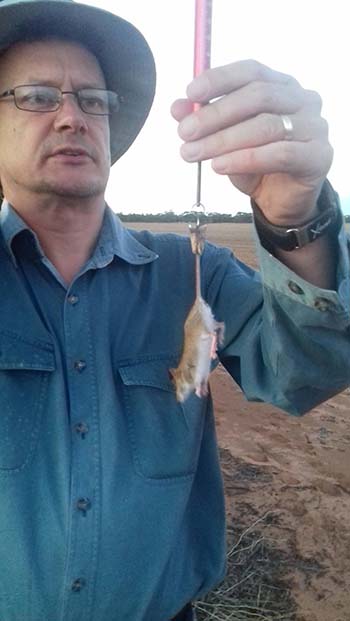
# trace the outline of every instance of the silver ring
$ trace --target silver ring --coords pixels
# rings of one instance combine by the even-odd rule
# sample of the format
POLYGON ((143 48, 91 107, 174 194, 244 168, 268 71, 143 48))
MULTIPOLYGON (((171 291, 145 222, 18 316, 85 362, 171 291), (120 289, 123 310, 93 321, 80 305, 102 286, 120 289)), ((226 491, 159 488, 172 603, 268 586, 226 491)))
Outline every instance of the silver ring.
POLYGON ((291 118, 287 115, 280 115, 281 121, 282 121, 285 134, 284 137, 285 140, 293 140, 293 135, 294 131, 293 124, 291 118))

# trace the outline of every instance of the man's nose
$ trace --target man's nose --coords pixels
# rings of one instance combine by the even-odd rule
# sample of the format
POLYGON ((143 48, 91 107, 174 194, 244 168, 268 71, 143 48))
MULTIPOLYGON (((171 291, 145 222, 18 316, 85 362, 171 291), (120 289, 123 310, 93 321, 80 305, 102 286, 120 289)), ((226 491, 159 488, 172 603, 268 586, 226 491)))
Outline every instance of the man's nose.
POLYGON ((54 124, 57 131, 67 130, 73 133, 80 132, 84 133, 88 130, 87 115, 80 107, 76 98, 73 94, 67 93, 69 94, 63 94, 59 109, 57 110, 54 124))

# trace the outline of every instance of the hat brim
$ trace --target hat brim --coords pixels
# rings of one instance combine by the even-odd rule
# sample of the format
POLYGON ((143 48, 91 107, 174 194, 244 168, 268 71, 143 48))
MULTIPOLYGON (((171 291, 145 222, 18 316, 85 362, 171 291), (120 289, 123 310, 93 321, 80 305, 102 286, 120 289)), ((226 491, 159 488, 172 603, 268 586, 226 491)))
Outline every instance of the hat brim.
POLYGON ((133 142, 141 129, 149 113, 154 98, 156 75, 153 55, 144 37, 133 25, 118 16, 104 10, 67 0, 26 0, 9 3, 0 1, 0 51, 6 49, 16 42, 29 37, 54 36, 62 36, 80 42, 93 52, 99 61, 106 80, 107 88, 116 92, 122 98, 119 110, 110 117, 110 143, 112 164, 121 157, 133 142))

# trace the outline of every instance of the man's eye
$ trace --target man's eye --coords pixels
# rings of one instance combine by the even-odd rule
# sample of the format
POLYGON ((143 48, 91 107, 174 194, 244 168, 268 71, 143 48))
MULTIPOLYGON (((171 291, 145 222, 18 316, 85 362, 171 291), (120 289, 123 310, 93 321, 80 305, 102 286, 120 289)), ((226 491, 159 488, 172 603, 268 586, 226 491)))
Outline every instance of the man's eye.
POLYGON ((35 94, 27 96, 26 100, 29 102, 37 104, 45 104, 50 103, 53 101, 52 97, 40 94, 35 94))
POLYGON ((84 97, 81 99, 83 107, 92 111, 94 110, 98 111, 102 111, 105 109, 106 105, 104 100, 100 98, 96 97, 84 97))
POLYGON ((56 97, 52 95, 44 93, 33 92, 23 95, 20 99, 20 105, 36 108, 51 108, 57 105, 58 101, 56 97))

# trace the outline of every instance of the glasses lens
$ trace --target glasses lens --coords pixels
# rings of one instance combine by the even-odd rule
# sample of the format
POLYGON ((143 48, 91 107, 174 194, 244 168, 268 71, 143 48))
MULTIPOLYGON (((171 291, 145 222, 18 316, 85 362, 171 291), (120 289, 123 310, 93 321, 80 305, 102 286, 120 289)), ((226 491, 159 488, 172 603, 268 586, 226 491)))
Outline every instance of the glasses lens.
POLYGON ((29 111, 47 112, 58 109, 61 98, 61 93, 59 89, 55 87, 36 85, 30 85, 28 86, 19 86, 14 89, 15 102, 18 108, 29 111))
POLYGON ((82 89, 77 92, 80 105, 83 111, 89 114, 98 115, 109 115, 118 110, 119 106, 118 95, 114 92, 101 89, 82 89))

